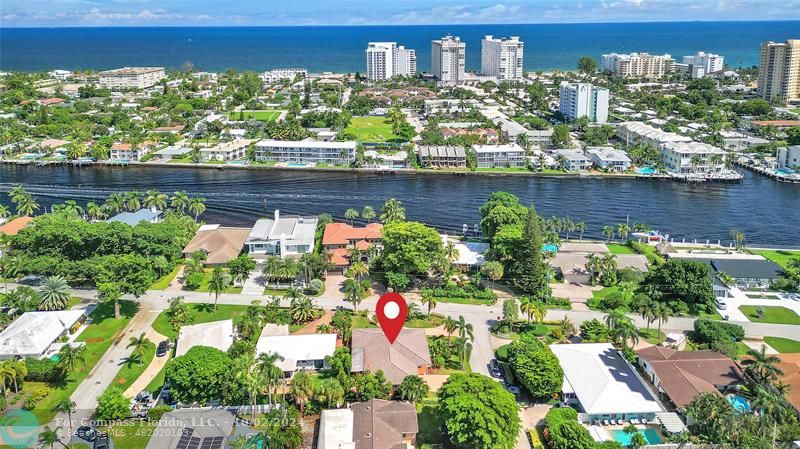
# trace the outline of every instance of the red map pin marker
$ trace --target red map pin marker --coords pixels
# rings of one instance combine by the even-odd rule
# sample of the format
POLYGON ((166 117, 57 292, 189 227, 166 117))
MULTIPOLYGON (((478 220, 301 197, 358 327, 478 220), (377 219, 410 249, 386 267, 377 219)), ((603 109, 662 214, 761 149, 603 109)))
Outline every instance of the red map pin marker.
POLYGON ((376 307, 376 315, 379 324, 390 344, 394 342, 401 331, 407 315, 407 303, 401 295, 395 292, 390 292, 381 296, 376 307))

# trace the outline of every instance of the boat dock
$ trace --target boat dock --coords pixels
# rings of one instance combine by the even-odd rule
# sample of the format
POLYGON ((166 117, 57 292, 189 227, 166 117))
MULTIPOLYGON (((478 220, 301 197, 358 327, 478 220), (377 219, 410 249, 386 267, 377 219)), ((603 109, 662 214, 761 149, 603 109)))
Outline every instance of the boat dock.
POLYGON ((737 161, 736 163, 742 167, 759 174, 781 182, 792 183, 800 183, 800 174, 786 174, 780 173, 776 170, 768 167, 765 167, 743 161, 737 161))

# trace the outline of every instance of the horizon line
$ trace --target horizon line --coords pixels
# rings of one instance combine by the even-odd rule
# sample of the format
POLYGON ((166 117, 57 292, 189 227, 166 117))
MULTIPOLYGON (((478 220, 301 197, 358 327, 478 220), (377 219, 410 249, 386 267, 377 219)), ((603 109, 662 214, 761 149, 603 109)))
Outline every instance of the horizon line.
POLYGON ((407 27, 427 27, 450 26, 462 27, 479 26, 494 26, 557 25, 609 25, 642 24, 689 23, 744 23, 793 22, 800 22, 800 18, 792 19, 729 19, 707 20, 698 19, 694 20, 660 20, 652 19, 637 21, 600 21, 578 22, 536 22, 514 23, 468 23, 464 24, 446 23, 407 24, 383 23, 355 24, 307 24, 292 25, 270 24, 261 25, 257 24, 225 25, 210 24, 206 25, 198 24, 185 25, 175 24, 164 24, 92 25, 8 25, 0 26, 0 31, 7 29, 59 29, 94 28, 315 28, 338 27, 367 27, 384 26, 407 27))

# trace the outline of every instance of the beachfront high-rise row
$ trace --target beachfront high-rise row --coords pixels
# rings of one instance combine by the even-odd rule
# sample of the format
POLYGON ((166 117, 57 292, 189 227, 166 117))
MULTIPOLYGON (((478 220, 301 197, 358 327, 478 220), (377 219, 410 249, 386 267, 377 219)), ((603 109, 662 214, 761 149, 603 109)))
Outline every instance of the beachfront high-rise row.
POLYGON ((509 38, 495 38, 491 35, 486 35, 482 42, 482 48, 481 71, 482 74, 496 77, 498 81, 509 80, 518 80, 523 78, 523 62, 524 44, 516 35, 509 38))
POLYGON ((665 74, 673 70, 674 59, 669 54, 659 55, 653 55, 646 53, 638 53, 622 54, 613 53, 602 55, 602 70, 612 72, 620 76, 627 77, 638 77, 659 78, 665 74))
POLYGON ((458 37, 446 36, 440 39, 432 41, 432 72, 439 82, 447 84, 459 84, 463 82, 465 77, 465 68, 466 44, 458 37))
POLYGON ((772 103, 784 104, 788 102, 800 101, 800 39, 794 39, 781 43, 777 43, 770 41, 762 44, 761 49, 758 83, 758 90, 761 97, 772 103))
POLYGON ((403 46, 397 46, 397 42, 369 42, 366 51, 367 70, 366 75, 369 80, 386 80, 396 76, 414 76, 416 73, 416 54, 414 49, 407 49, 403 46))

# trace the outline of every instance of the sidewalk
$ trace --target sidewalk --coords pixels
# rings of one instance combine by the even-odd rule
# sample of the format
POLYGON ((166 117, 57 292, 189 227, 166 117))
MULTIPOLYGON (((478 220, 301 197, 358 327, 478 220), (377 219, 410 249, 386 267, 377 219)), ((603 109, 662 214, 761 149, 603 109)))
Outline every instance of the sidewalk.
MULTIPOLYGON (((124 396, 131 398, 135 396, 146 388, 150 383, 160 372, 164 368, 170 357, 166 355, 161 357, 155 356, 151 362, 133 384, 124 392, 124 396)), ((146 333, 146 337, 154 344, 157 346, 160 342, 168 338, 156 332, 151 326, 146 333)))

